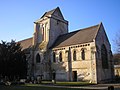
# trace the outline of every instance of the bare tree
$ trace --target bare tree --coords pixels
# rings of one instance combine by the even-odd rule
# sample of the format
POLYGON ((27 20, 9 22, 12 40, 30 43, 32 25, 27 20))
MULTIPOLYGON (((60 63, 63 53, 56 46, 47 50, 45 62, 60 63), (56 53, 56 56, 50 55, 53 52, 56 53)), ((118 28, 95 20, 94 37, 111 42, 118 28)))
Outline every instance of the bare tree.
POLYGON ((116 45, 116 48, 117 50, 116 49, 117 53, 120 53, 120 33, 115 36, 117 37, 115 41, 116 45))
POLYGON ((115 54, 113 56, 114 64, 116 65, 120 65, 120 33, 118 32, 115 37, 114 43, 116 44, 114 44, 115 50, 115 54))
POLYGON ((116 53, 118 54, 114 54, 113 56, 114 64, 116 65, 120 65, 120 54, 116 53))

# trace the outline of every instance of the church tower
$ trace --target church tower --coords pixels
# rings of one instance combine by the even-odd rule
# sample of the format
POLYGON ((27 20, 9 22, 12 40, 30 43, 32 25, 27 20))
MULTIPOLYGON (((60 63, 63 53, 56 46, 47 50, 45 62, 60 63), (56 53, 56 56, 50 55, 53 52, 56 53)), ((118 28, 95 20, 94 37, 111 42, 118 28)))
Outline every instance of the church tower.
POLYGON ((34 32, 33 41, 33 45, 39 45, 40 50, 46 50, 53 45, 53 44, 57 38, 61 35, 68 33, 68 21, 65 20, 58 6, 57 8, 50 11, 44 13, 44 14, 41 18, 34 22, 34 32))
POLYGON ((50 74, 50 67, 49 63, 50 59, 50 51, 51 51, 50 47, 52 47, 52 46, 60 35, 62 35, 68 33, 68 21, 65 20, 58 6, 57 8, 50 11, 44 13, 44 14, 41 18, 34 22, 34 27, 33 44, 34 48, 32 53, 34 54, 32 54, 33 60, 32 58, 33 62, 33 68, 32 70, 33 74, 35 77, 39 75, 43 75, 44 79, 46 79, 50 78, 48 74, 49 72, 50 74))

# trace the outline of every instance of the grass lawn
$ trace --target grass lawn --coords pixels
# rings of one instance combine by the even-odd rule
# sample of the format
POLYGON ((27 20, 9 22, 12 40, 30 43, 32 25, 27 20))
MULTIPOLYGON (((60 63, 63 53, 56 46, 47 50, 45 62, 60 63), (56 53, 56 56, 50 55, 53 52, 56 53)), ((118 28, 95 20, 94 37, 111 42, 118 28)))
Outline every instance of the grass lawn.
POLYGON ((65 90, 84 90, 82 89, 69 88, 55 87, 48 87, 35 85, 34 87, 34 85, 30 86, 22 86, 14 85, 16 86, 10 85, 12 86, 0 86, 0 90, 62 90, 60 89, 65 90))
MULTIPOLYGON (((63 90, 82 90, 84 89, 72 88, 68 88, 58 87, 54 87, 42 86, 38 84, 26 84, 24 85, 16 85, 6 86, 0 85, 0 90, 57 90, 55 89, 60 90, 62 89, 63 90)), ((75 86, 88 85, 88 83, 86 82, 58 82, 54 85, 63 86, 75 86)), ((45 81, 42 82, 43 86, 45 84, 51 84, 51 82, 45 81)))
POLYGON ((56 85, 65 86, 82 86, 89 85, 93 85, 87 82, 56 82, 56 85))
MULTIPOLYGON (((94 85, 88 82, 61 82, 57 81, 56 84, 53 85, 62 86, 81 86, 90 85, 94 85)), ((42 84, 52 84, 52 82, 50 81, 42 81, 42 84)))

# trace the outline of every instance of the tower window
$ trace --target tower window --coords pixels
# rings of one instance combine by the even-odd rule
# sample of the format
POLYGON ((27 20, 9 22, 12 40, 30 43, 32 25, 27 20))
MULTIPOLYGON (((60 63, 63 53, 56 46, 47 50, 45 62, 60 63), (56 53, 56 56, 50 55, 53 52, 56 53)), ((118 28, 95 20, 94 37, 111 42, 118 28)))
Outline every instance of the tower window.
POLYGON ((60 20, 57 20, 57 26, 60 22, 60 20))
POLYGON ((44 27, 42 27, 42 33, 43 31, 42 39, 44 42, 45 32, 44 27))
POLYGON ((40 55, 38 53, 36 56, 36 63, 40 63, 41 61, 40 55))
POLYGON ((37 24, 37 30, 40 30, 40 24, 37 24))

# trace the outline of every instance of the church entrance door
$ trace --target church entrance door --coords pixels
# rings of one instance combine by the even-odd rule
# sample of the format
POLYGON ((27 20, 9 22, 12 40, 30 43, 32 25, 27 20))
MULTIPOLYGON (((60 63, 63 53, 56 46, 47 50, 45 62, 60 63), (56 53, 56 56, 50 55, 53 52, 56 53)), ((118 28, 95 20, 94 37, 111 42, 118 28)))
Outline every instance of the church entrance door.
POLYGON ((77 81, 77 71, 73 71, 72 73, 73 81, 77 81))

